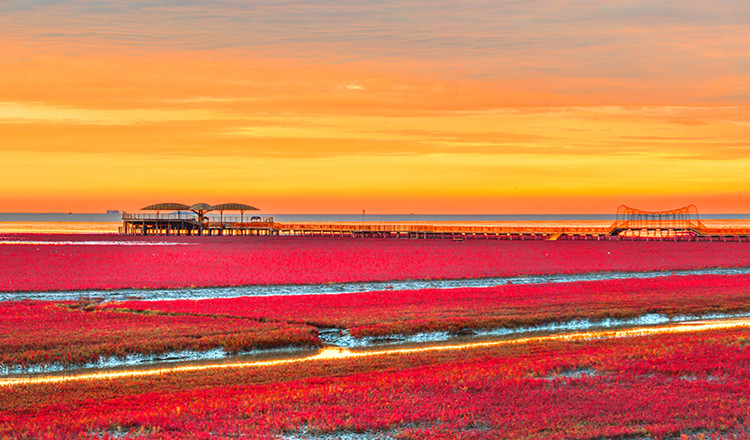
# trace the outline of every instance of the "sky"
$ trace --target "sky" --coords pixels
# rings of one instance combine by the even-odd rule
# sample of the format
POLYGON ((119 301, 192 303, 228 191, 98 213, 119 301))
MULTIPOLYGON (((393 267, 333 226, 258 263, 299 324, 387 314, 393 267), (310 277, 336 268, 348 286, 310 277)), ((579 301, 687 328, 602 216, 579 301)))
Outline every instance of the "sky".
POLYGON ((132 211, 156 202, 247 203, 261 208, 261 213, 400 213, 493 214, 520 213, 614 213, 620 203, 655 212, 694 204, 704 213, 750 213, 750 4, 742 0, 620 1, 541 0, 223 1, 194 0, 134 1, 0 1, 0 210, 7 212, 101 212, 108 209, 132 211))

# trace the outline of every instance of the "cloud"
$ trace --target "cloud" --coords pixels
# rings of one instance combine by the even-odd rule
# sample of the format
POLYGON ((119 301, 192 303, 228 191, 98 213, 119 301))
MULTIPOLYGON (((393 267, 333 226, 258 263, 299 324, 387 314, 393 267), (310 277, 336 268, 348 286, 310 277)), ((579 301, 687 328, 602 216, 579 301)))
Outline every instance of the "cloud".
POLYGON ((0 102, 0 124, 7 123, 26 123, 30 124, 47 123, 56 123, 94 125, 126 125, 170 121, 193 121, 208 120, 226 117, 215 112, 189 109, 181 110, 155 109, 151 108, 137 109, 108 109, 80 108, 39 103, 17 102, 0 102))
POLYGON ((34 40, 108 40, 123 44, 152 44, 154 48, 213 49, 230 47, 304 58, 333 57, 341 60, 399 58, 467 62, 466 68, 478 61, 492 68, 516 69, 542 62, 546 68, 565 73, 585 69, 600 73, 642 76, 645 64, 630 61, 665 62, 660 57, 668 54, 667 61, 701 54, 701 48, 723 36, 732 35, 739 43, 750 19, 750 11, 742 1, 723 1, 720 7, 707 1, 663 3, 641 0, 624 3, 593 4, 584 0, 504 2, 488 1, 462 2, 435 0, 425 2, 386 0, 378 2, 352 1, 305 2, 286 0, 272 2, 204 1, 162 2, 158 5, 118 1, 11 2, 10 11, 0 18, 3 29, 34 40), (675 47, 689 48, 676 54, 675 47))

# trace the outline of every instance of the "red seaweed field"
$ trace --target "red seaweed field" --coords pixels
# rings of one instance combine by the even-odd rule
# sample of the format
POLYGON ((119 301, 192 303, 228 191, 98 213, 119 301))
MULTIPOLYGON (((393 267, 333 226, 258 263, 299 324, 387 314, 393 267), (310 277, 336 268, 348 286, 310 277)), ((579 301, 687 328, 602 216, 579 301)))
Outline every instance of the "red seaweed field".
POLYGON ((121 357, 132 354, 148 355, 187 350, 202 351, 219 348, 231 352, 254 349, 294 346, 320 346, 316 330, 310 326, 280 323, 266 323, 255 320, 183 315, 179 316, 121 313, 94 310, 86 311, 77 308, 75 303, 31 301, 17 302, 0 302, 0 364, 7 366, 22 366, 56 364, 68 365, 92 362, 109 357, 121 357))
POLYGON ((39 242, 44 244, 0 244, 0 291, 67 290, 134 288, 173 288, 191 286, 226 286, 260 284, 291 284, 418 279, 444 279, 619 271, 641 271, 750 266, 750 246, 740 243, 708 242, 648 242, 640 241, 584 242, 467 240, 462 242, 446 240, 371 239, 332 237, 145 237, 106 235, 5 234, 0 239, 13 242, 23 240, 39 242))
POLYGON ((344 294, 226 298, 197 300, 109 302, 99 305, 77 302, 56 302, 34 301, 0 302, 0 364, 6 367, 58 364, 77 365, 113 357, 162 354, 185 350, 202 351, 221 349, 229 353, 257 349, 322 346, 318 330, 332 327, 348 330, 353 337, 403 335, 440 331, 464 334, 469 330, 528 327, 579 320, 628 319, 656 313, 667 316, 684 315, 733 315, 750 312, 750 275, 714 276, 661 276, 653 279, 627 279, 533 285, 506 285, 486 288, 430 289, 414 291, 362 292, 344 294))
POLYGON ((215 370, 124 379, 20 386, 0 390, 0 434, 5 438, 67 439, 132 438, 144 439, 203 438, 292 439, 401 439, 741 439, 750 437, 750 331, 746 328, 690 334, 660 335, 623 339, 539 343, 510 346, 319 361, 285 366, 215 370))
POLYGON ((685 315, 735 314, 750 311, 750 275, 703 275, 699 276, 670 276, 642 279, 622 279, 529 285, 505 285, 483 288, 435 289, 408 291, 360 292, 343 294, 226 298, 198 300, 132 301, 104 304, 103 309, 115 309, 224 317, 237 317, 347 329, 356 337, 443 331, 457 332, 474 329, 513 328, 584 319, 594 320, 632 318, 656 313, 668 316, 685 315))

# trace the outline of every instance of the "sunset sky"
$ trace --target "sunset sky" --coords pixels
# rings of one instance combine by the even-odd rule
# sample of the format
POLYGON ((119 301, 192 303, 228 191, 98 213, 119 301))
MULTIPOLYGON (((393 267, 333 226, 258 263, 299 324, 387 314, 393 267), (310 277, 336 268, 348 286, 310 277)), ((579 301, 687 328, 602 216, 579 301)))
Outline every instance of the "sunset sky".
POLYGON ((705 213, 750 213, 750 4, 744 0, 698 1, 455 1, 209 1, 205 0, 127 1, 0 1, 0 212, 100 212, 107 209, 134 210, 154 202, 242 202, 260 207, 264 213, 463 213, 613 213, 622 203, 648 210, 671 209, 694 203, 705 213))

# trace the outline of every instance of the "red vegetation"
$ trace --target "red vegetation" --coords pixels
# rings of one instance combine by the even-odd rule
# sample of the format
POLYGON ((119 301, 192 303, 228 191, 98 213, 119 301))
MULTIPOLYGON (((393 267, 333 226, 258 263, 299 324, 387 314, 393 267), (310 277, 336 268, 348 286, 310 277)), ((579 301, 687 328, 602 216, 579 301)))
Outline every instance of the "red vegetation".
POLYGON ((469 350, 303 363, 292 366, 227 370, 114 381, 17 386, 4 389, 0 407, 0 434, 6 438, 113 438, 134 437, 146 439, 201 438, 314 438, 347 438, 345 433, 364 433, 360 438, 431 439, 486 439, 509 438, 581 439, 588 438, 718 439, 747 438, 750 433, 750 328, 737 330, 569 343, 556 342, 469 350))
POLYGON ((700 315, 716 313, 730 314, 750 311, 750 275, 704 275, 700 276, 673 276, 644 279, 625 279, 532 285, 507 285, 485 288, 435 289, 320 295, 226 298, 198 300, 151 301, 133 301, 107 304, 103 307, 229 317, 243 317, 261 320, 308 324, 323 327, 348 328, 354 337, 470 329, 511 328, 580 319, 630 318, 652 313, 669 315, 700 315))
POLYGON ((220 347, 229 352, 253 349, 295 345, 302 346, 320 345, 315 329, 307 326, 278 323, 265 323, 244 319, 235 319, 198 316, 176 316, 124 313, 98 310, 86 311, 68 308, 75 303, 24 302, 0 302, 0 364, 7 366, 27 366, 31 364, 79 364, 98 360, 102 357, 135 354, 157 354, 185 350, 207 350, 220 347))
POLYGON ((0 291, 111 289, 116 288, 163 288, 168 287, 341 282, 416 279, 493 277, 535 274, 688 269, 710 267, 750 267, 750 246, 739 243, 702 242, 561 242, 551 241, 523 242, 472 240, 467 241, 302 237, 128 237, 113 235, 4 235, 11 239, 62 241, 137 241, 187 243, 187 245, 32 245, 0 244, 0 291))
POLYGON ((750 275, 729 276, 683 276, 534 285, 506 285, 487 288, 433 289, 414 291, 366 292, 348 294, 163 301, 132 301, 95 306, 69 302, 61 303, 25 301, 0 303, 0 364, 8 366, 39 364, 77 364, 95 361, 103 357, 133 354, 158 354, 174 351, 222 348, 230 352, 262 348, 322 345, 313 326, 348 329, 354 337, 406 334, 435 331, 458 332, 465 329, 511 328, 582 319, 629 318, 651 313, 670 315, 749 312, 750 308, 750 275))

